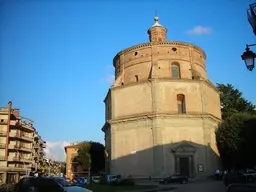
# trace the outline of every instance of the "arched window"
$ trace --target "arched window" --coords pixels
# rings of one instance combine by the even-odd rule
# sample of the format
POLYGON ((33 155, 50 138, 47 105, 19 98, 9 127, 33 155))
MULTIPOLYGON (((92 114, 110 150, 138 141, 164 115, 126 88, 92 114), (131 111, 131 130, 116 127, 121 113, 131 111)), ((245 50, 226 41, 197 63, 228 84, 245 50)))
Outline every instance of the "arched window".
POLYGON ((186 111, 185 96, 182 94, 178 94, 177 97, 177 102, 178 112, 179 114, 183 114, 187 112, 186 111))
POLYGON ((172 64, 171 65, 171 74, 173 79, 180 79, 180 68, 178 63, 174 63, 172 64))
POLYGON ((138 82, 139 80, 139 79, 138 75, 135 75, 135 82, 138 82))

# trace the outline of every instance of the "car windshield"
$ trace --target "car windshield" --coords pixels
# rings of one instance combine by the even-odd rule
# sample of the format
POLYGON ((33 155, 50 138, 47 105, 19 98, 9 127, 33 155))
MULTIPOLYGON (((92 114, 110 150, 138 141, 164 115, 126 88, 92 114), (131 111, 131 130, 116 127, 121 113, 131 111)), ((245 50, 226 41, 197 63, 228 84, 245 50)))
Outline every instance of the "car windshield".
POLYGON ((71 184, 63 178, 54 177, 53 179, 57 181, 58 183, 64 187, 68 187, 72 185, 71 184))

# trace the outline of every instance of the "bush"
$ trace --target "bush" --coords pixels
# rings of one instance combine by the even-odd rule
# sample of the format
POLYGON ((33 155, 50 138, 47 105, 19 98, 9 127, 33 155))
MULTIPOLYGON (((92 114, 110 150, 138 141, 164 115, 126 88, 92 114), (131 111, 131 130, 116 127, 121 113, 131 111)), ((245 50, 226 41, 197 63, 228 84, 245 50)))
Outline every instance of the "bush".
POLYGON ((217 145, 220 155, 222 161, 225 168, 229 169, 236 168, 247 168, 255 165, 256 159, 256 155, 250 150, 256 148, 256 142, 255 138, 256 132, 255 125, 256 127, 256 117, 248 114, 235 114, 228 118, 219 125, 216 131, 216 137, 217 145))

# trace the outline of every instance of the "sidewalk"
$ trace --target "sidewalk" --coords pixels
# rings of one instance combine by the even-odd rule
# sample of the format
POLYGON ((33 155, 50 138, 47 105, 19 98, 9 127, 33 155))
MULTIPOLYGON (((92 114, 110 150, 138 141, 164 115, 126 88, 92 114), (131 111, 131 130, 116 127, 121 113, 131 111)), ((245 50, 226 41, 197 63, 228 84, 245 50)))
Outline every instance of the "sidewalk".
MULTIPOLYGON (((137 191, 132 190, 132 191, 133 192, 152 192, 172 190, 176 189, 180 184, 175 185, 175 184, 170 186, 166 185, 159 185, 159 181, 157 180, 150 180, 152 181, 146 180, 141 180, 136 182, 136 185, 151 185, 155 186, 153 185, 157 186, 155 187, 154 188, 141 191, 141 190, 139 191, 135 190, 137 191)), ((198 183, 206 181, 211 180, 210 178, 192 178, 194 179, 189 179, 188 183, 198 183)), ((119 191, 122 192, 131 192, 131 191, 119 191)))
POLYGON ((173 190, 176 188, 172 186, 159 186, 151 189, 144 190, 142 191, 143 190, 137 191, 138 190, 123 191, 119 191, 122 192, 153 192, 162 191, 173 190))

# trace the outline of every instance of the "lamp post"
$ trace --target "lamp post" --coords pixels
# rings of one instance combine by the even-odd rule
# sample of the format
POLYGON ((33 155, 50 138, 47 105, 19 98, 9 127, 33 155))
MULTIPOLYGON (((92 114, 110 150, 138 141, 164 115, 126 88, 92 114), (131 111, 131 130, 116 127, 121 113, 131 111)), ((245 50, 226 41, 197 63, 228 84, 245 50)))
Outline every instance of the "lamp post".
POLYGON ((254 46, 256 45, 256 44, 249 44, 251 45, 246 45, 246 47, 245 51, 241 56, 242 60, 244 60, 246 66, 249 71, 252 71, 254 69, 255 63, 256 54, 255 53, 251 51, 249 47, 254 46))

